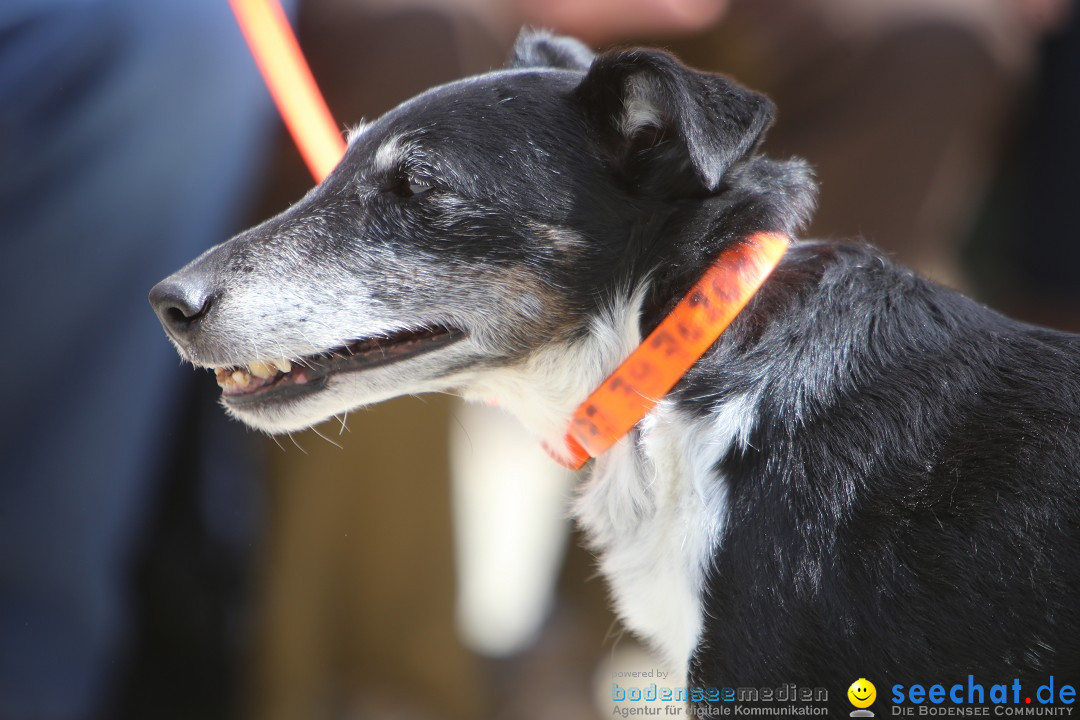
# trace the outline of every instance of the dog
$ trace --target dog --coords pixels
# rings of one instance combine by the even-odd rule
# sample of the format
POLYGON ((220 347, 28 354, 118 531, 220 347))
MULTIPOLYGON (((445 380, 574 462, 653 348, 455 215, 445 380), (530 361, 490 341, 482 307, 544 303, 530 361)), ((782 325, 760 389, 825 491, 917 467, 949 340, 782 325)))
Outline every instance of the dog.
MULTIPOLYGON (((896 265, 867 245, 796 239, 728 327, 626 433, 598 456, 574 506, 625 624, 654 647, 690 689, 776 687, 783 683, 834 688, 827 707, 847 712, 843 689, 858 677, 891 684, 1073 680, 1080 678, 1080 337, 1018 323, 896 265)), ((508 67, 432 89, 349 133, 346 156, 330 176, 287 211, 215 247, 153 288, 150 301, 184 359, 215 371, 228 413, 269 434, 298 430, 353 408, 406 394, 452 392, 473 400, 496 400, 563 459, 572 453, 566 432, 577 407, 669 316, 713 262, 764 233, 793 239, 813 213, 817 189, 810 168, 799 159, 774 160, 757 152, 775 111, 769 100, 723 76, 694 71, 660 50, 622 49, 595 55, 577 40, 524 30, 508 67)), ((699 692, 687 699, 699 710, 731 698, 699 692)))

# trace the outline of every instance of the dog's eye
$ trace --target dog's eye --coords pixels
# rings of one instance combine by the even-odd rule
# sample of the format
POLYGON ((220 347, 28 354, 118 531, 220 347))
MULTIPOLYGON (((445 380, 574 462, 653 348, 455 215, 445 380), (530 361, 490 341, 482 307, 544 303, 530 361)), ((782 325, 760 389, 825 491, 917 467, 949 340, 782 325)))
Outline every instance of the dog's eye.
POLYGON ((432 190, 434 186, 409 178, 402 178, 389 188, 395 194, 406 198, 424 194, 432 190))

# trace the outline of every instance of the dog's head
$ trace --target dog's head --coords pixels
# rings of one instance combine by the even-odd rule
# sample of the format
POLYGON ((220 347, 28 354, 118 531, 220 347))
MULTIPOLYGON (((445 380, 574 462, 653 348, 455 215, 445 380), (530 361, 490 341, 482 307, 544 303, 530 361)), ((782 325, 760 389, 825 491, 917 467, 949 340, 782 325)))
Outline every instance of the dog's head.
POLYGON ((661 51, 625 50, 595 56, 576 40, 523 32, 509 68, 432 89, 351 133, 345 158, 329 177, 290 209, 212 249, 152 289, 151 302, 182 355, 195 364, 216 369, 226 407, 244 422, 271 432, 298 429, 354 407, 404 394, 464 389, 486 371, 522 364, 545 348, 576 343, 589 335, 596 313, 661 267, 675 243, 663 238, 695 232, 717 235, 698 210, 713 202, 714 212, 737 210, 731 178, 747 163, 772 117, 771 103, 725 78, 688 69, 661 51))

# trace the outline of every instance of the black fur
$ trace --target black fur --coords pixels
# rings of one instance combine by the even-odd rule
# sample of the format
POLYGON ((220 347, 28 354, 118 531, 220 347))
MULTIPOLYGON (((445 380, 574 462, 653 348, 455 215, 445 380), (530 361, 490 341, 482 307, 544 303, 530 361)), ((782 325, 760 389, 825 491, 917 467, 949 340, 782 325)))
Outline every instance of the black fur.
MULTIPOLYGON (((832 711, 846 714, 845 687, 860 676, 877 683, 882 709, 892 683, 1010 682, 1080 681, 1080 338, 1019 324, 916 276, 863 245, 798 241, 750 305, 670 395, 687 414, 704 418, 733 396, 752 394, 758 402, 749 445, 732 450, 716 467, 716 481, 728 484, 723 540, 708 571, 704 635, 692 661, 689 682, 694 687, 762 687, 788 683, 829 688, 832 711)), ((660 51, 624 50, 593 57, 577 41, 525 32, 515 45, 515 72, 495 74, 435 89, 387 114, 356 140, 331 177, 288 212, 218 247, 159 287, 154 301, 167 325, 179 291, 201 299, 174 337, 191 359, 209 364, 237 345, 261 348, 262 335, 242 336, 253 317, 243 303, 251 285, 281 287, 306 300, 306 289, 351 280, 366 286, 378 308, 417 323, 477 316, 483 321, 462 331, 488 340, 444 372, 512 365, 542 346, 586 336, 591 320, 631 289, 647 286, 641 331, 649 332, 723 249, 759 230, 797 233, 812 212, 816 187, 804 162, 770 160, 754 152, 773 114, 769 101, 723 77, 692 71, 660 51), (410 145, 397 166, 375 170, 378 149, 392 137, 410 145), (652 124, 626 124, 626 107, 640 100, 654 109, 652 124)), ((317 329, 318 298, 272 326, 317 329)))
POLYGON ((639 49, 609 52, 596 59, 575 93, 591 125, 593 134, 610 165, 626 177, 634 191, 658 192, 672 198, 686 193, 688 180, 696 180, 694 189, 702 196, 717 191, 729 167, 754 149, 773 118, 773 106, 768 99, 718 75, 688 71, 676 59, 664 53, 639 49), (625 112, 635 101, 656 107, 659 122, 629 135, 621 125, 625 112))
MULTIPOLYGON (((730 489, 726 530, 708 577, 705 631, 691 665, 691 687, 764 687, 786 682, 831 688, 831 709, 846 714, 845 684, 860 677, 875 678, 883 708, 892 682, 959 683, 972 674, 987 685, 1019 678, 1029 689, 1055 675, 1060 682, 1080 680, 1080 337, 1019 324, 893 264, 869 246, 800 242, 707 357, 697 364, 671 395, 680 405, 704 415, 735 394, 760 392, 759 415, 748 449, 732 451, 716 470, 730 489)), ((759 229, 795 232, 807 219, 813 204, 812 179, 803 165, 749 157, 772 113, 768 103, 718 78, 688 72, 668 56, 645 50, 601 56, 578 90, 605 156, 619 172, 628 172, 615 127, 628 74, 656 72, 670 132, 687 147, 696 177, 709 195, 689 204, 670 196, 665 228, 633 251, 639 264, 657 273, 642 332, 650 331, 723 246, 759 229)), ((678 155, 669 153, 663 170, 647 166, 644 173, 686 173, 678 155)), ((668 176, 655 187, 678 185, 668 176)))
MULTIPOLYGON (((783 681, 836 688, 840 678, 873 678, 884 706, 889 684, 963 682, 970 673, 987 685, 1019 678, 1030 690, 1053 675, 1062 682, 1080 679, 1080 512, 1080 382, 1080 337, 1019 324, 893 265, 868 246, 803 243, 797 246, 714 350, 675 390, 680 403, 702 414, 735 393, 760 392, 759 415, 747 449, 730 453, 716 470, 728 483, 730 507, 724 536, 709 576, 706 630, 692 664, 693 683, 706 686, 766 686, 783 681)), ((837 712, 847 705, 838 691, 832 705, 837 712)))
POLYGON ((593 61, 593 53, 588 47, 574 38, 553 35, 547 32, 523 29, 516 40, 508 66, 515 68, 555 68, 582 71, 587 70, 593 61))

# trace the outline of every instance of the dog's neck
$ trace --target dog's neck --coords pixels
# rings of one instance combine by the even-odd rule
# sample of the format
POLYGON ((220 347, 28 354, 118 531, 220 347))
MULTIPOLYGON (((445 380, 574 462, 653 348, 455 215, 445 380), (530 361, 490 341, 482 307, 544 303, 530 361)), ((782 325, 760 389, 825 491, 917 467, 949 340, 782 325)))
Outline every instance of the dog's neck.
POLYGON ((588 459, 603 454, 644 418, 652 409, 708 351, 756 293, 783 256, 791 240, 783 233, 756 233, 725 248, 671 311, 628 357, 603 381, 577 409, 567 430, 565 445, 568 457, 551 448, 554 458, 573 470, 580 469, 588 459))
POLYGON ((614 303, 618 317, 601 316, 584 339, 558 349, 558 357, 549 357, 550 348, 533 356, 516 372, 507 370, 499 374, 503 387, 495 389, 502 404, 544 439, 545 447, 555 460, 571 469, 580 469, 588 459, 603 454, 639 423, 704 355, 755 294, 786 251, 791 239, 783 233, 756 233, 725 249, 649 336, 640 342, 641 300, 614 303), (593 389, 567 421, 567 410, 587 382, 593 389), (566 433, 556 438, 555 424, 561 421, 566 433), (615 370, 597 382, 596 376, 612 366, 615 370), (577 367, 586 372, 567 374, 567 369, 577 367))
POLYGON ((650 284, 644 282, 632 293, 617 294, 590 322, 587 333, 571 341, 544 347, 516 365, 486 373, 467 388, 464 394, 466 399, 494 404, 513 415, 535 436, 548 447, 563 450, 567 426, 576 408, 604 379, 620 363, 640 344, 642 339, 640 317, 650 284))

